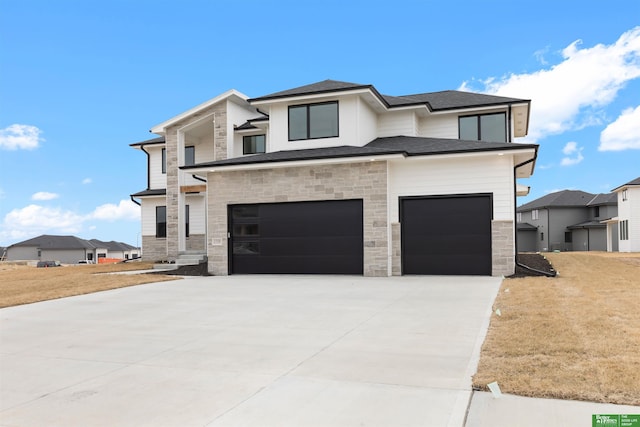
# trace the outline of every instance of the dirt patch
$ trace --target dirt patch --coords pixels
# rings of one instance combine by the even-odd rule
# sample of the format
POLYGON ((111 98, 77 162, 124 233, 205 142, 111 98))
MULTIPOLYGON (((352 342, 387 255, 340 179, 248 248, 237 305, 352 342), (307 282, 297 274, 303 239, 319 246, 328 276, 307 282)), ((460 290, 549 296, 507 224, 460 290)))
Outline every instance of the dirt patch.
POLYGON ((151 274, 102 274, 136 270, 143 270, 153 268, 151 263, 134 262, 130 263, 68 266, 45 268, 40 268, 6 263, 0 264, 0 308, 89 293, 147 283, 175 280, 175 277, 151 274))
POLYGON ((519 253, 517 256, 517 260, 520 265, 516 265, 514 275, 508 277, 510 278, 533 277, 555 275, 556 271, 544 255, 537 253, 519 253))
POLYGON ((546 257, 559 273, 556 278, 528 277, 504 280, 493 308, 500 309, 501 315, 494 315, 482 350, 478 371, 473 380, 475 387, 486 390, 486 384, 496 380, 504 392, 527 396, 582 400, 633 405, 640 405, 640 311, 637 306, 640 293, 640 254, 611 254, 594 252, 545 253, 546 257))

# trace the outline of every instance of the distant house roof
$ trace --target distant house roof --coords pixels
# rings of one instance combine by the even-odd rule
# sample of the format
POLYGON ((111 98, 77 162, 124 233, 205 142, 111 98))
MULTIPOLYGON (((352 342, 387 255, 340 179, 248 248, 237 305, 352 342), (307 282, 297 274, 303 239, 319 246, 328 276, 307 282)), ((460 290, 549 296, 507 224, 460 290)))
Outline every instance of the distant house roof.
POLYGON ((520 222, 518 223, 517 224, 517 230, 522 231, 537 231, 538 228, 530 223, 520 222))
POLYGON ((438 111, 468 107, 473 107, 530 102, 528 100, 452 90, 399 96, 381 95, 372 84, 362 84, 331 80, 326 80, 319 82, 269 94, 261 97, 249 99, 248 102, 258 102, 298 96, 349 91, 363 89, 368 89, 389 108, 416 105, 426 105, 432 111, 438 111))
POLYGON ((11 246, 36 247, 43 249, 65 250, 66 249, 96 249, 89 241, 73 236, 42 235, 37 237, 17 243, 11 246))
POLYGON ((517 208, 517 212, 527 211, 535 209, 555 207, 585 207, 588 203, 594 199, 595 195, 593 194, 577 190, 564 190, 552 193, 551 193, 523 205, 517 208))
POLYGON ((504 151, 524 149, 538 149, 536 144, 522 144, 476 141, 469 141, 453 139, 397 136, 393 137, 378 138, 363 147, 351 146, 345 146, 298 150, 289 150, 259 154, 222 160, 181 167, 186 170, 207 167, 216 167, 265 163, 324 159, 350 157, 390 155, 417 156, 451 154, 490 151, 504 151))
POLYGON ((632 186, 640 186, 640 177, 637 178, 627 183, 617 187, 612 190, 612 192, 616 192, 621 189, 625 187, 632 186))
POLYGON ((598 194, 586 205, 588 206, 611 205, 617 205, 617 194, 612 192, 613 193, 604 193, 598 194))
POLYGON ((573 225, 569 226, 566 228, 572 230, 574 229, 595 228, 605 228, 606 224, 599 220, 590 220, 588 221, 583 222, 573 225))
POLYGON ((101 241, 97 239, 91 239, 90 242, 97 248, 104 248, 110 251, 128 251, 137 248, 131 245, 121 242, 111 241, 107 242, 101 241))

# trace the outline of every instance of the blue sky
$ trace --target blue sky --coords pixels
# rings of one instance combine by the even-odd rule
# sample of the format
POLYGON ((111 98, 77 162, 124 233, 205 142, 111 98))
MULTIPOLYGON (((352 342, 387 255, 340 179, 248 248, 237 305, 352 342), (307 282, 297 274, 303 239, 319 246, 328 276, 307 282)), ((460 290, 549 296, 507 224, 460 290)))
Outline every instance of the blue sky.
POLYGON ((640 4, 637 0, 516 2, 510 1, 327 1, 83 0, 0 0, 0 245, 7 245, 42 234, 66 234, 138 244, 140 228, 139 209, 129 201, 129 194, 146 188, 146 158, 142 152, 129 148, 129 144, 153 137, 147 129, 231 88, 254 97, 326 79, 372 84, 383 94, 394 95, 461 89, 532 99, 532 111, 529 141, 541 144, 535 175, 521 183, 532 186, 530 197, 518 199, 520 204, 559 189, 579 189, 594 193, 605 192, 640 176, 640 4))

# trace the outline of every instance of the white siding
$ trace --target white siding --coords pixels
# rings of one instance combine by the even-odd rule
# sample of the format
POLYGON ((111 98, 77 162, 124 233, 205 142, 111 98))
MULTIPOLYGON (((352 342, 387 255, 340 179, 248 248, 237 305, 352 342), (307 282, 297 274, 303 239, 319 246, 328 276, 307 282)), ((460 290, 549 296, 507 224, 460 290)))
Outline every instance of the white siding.
POLYGON ((205 199, 204 195, 187 195, 185 203, 189 206, 189 210, 190 216, 189 220, 190 230, 190 234, 205 234, 205 199))
POLYGON ((377 131, 378 137, 405 136, 416 136, 416 129, 418 128, 416 116, 413 111, 398 111, 394 112, 386 112, 378 117, 378 122, 377 131))
MULTIPOLYGON (((626 220, 628 221, 628 228, 629 240, 619 240, 619 252, 640 252, 640 188, 632 187, 627 187, 627 200, 623 201, 622 198, 622 191, 618 192, 618 217, 620 222, 626 220)), ((617 236, 620 236, 619 231, 617 236)))
POLYGON ((145 148, 149 153, 149 179, 150 177, 149 186, 152 189, 162 189, 166 188, 166 174, 162 173, 162 147, 158 146, 150 146, 145 148))
POLYGON ((155 236, 156 232, 155 211, 156 206, 166 206, 166 199, 163 195, 163 197, 146 197, 142 199, 141 206, 141 227, 143 236, 155 236))
POLYGON ((490 155, 492 156, 464 157, 457 156, 445 158, 437 156, 429 158, 412 158, 389 161, 389 196, 390 222, 399 222, 399 197, 410 196, 449 195, 460 194, 493 193, 493 216, 495 220, 512 220, 514 215, 512 164, 512 158, 508 156, 490 155))
POLYGON ((445 115, 432 115, 428 117, 422 118, 419 121, 419 136, 423 137, 440 138, 446 138, 457 139, 459 134, 458 129, 458 116, 454 114, 449 114, 445 115))

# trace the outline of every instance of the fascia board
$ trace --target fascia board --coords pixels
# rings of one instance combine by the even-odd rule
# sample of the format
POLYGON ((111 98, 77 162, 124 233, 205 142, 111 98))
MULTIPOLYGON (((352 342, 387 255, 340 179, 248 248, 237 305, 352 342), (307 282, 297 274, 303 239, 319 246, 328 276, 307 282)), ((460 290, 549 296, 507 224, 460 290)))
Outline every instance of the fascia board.
POLYGON ((246 101, 249 97, 234 89, 232 89, 213 98, 163 122, 150 128, 150 132, 157 134, 164 134, 164 130, 169 126, 194 114, 201 110, 202 110, 227 99, 236 98, 246 101))
POLYGON ((356 156, 336 158, 289 161, 269 162, 257 163, 238 165, 216 166, 210 166, 206 167, 189 169, 189 173, 206 173, 249 170, 270 169, 293 167, 340 164, 353 163, 358 163, 388 160, 392 159, 403 158, 404 154, 393 154, 389 155, 356 156))

